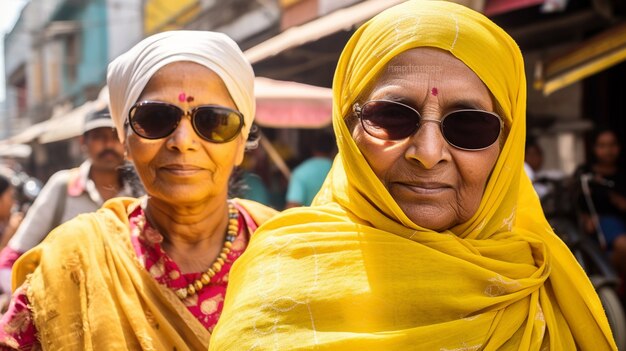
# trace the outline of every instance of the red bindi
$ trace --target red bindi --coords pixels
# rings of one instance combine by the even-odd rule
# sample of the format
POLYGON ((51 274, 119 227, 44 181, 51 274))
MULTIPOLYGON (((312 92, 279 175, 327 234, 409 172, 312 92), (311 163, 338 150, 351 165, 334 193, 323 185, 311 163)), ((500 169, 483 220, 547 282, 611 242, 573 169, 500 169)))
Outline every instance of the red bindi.
POLYGON ((180 102, 185 102, 186 98, 186 94, 183 92, 181 92, 178 96, 179 103, 180 102))
POLYGON ((434 86, 431 90, 431 94, 434 96, 437 96, 438 94, 438 89, 435 87, 434 86))
POLYGON ((189 104, 190 103, 194 101, 194 97, 192 96, 188 96, 186 100, 189 104))

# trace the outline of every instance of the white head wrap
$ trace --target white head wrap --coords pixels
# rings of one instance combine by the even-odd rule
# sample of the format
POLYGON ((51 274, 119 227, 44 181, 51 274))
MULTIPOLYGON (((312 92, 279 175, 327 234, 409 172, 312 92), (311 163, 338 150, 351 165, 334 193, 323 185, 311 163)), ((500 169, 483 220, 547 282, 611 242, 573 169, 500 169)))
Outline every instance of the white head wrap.
POLYGON ((116 126, 119 138, 122 143, 125 138, 124 124, 127 120, 129 111, 137 101, 145 87, 153 75, 161 68, 170 63, 182 61, 188 61, 200 64, 214 71, 223 81, 239 111, 243 114, 245 123, 241 133, 247 138, 255 113, 254 82, 254 71, 236 43, 223 33, 204 31, 169 31, 156 34, 146 38, 110 63, 108 67, 107 80, 110 96, 109 100, 111 116, 116 126))

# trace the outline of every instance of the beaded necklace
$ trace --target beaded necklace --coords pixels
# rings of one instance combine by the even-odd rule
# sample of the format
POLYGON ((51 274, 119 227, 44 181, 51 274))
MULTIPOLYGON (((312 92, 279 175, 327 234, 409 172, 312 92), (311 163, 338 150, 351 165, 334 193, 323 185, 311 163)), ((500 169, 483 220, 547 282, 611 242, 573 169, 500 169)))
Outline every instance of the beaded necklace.
MULTIPOLYGON (((179 288, 174 291, 179 298, 179 299, 183 300, 196 294, 209 284, 212 278, 221 271, 227 257, 231 250, 232 244, 236 237, 239 229, 239 212, 232 203, 228 200, 228 217, 229 221, 225 239, 222 249, 220 253, 207 271, 201 274, 200 278, 189 284, 184 288, 179 288)), ((143 233, 146 221, 144 212, 144 214, 137 223, 137 228, 139 233, 143 233)))

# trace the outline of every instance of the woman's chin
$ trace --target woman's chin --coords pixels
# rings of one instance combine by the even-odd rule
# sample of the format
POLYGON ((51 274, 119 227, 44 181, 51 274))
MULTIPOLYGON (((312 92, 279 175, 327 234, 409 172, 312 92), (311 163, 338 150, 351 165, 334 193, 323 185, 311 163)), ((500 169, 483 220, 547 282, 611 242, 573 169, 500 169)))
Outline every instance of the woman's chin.
POLYGON ((189 186, 172 186, 150 194, 152 198, 160 199, 165 202, 170 203, 176 206, 181 205, 191 205, 209 202, 221 195, 204 188, 189 186))
POLYGON ((458 222, 454 214, 448 209, 442 209, 441 207, 431 206, 424 206, 408 205, 404 206, 399 204, 403 211, 412 222, 421 227, 427 229, 439 232, 442 232, 451 228, 458 223, 458 222))

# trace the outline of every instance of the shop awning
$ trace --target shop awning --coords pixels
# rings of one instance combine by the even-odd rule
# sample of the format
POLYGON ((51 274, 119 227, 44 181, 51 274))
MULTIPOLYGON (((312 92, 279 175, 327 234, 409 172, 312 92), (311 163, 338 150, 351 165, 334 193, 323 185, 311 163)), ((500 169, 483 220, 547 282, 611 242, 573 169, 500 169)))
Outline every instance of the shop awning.
POLYGON ((32 125, 28 127, 19 133, 7 139, 3 140, 3 144, 25 144, 30 142, 36 139, 44 132, 46 128, 49 123, 49 119, 45 121, 41 122, 32 125))
POLYGON ((253 64, 280 53, 291 48, 299 46, 328 36, 339 31, 348 30, 368 20, 382 11, 397 4, 404 2, 406 0, 370 0, 345 8, 336 11, 300 26, 290 28, 260 44, 245 51, 244 53, 253 64))
POLYGON ((544 95, 548 95, 555 91, 609 68, 621 62, 626 61, 626 23, 614 27, 582 43, 571 51, 559 56, 545 61, 538 64, 536 68, 535 75, 534 87, 539 90, 543 91, 544 95))
POLYGON ((99 93, 98 99, 84 103, 83 105, 77 107, 65 114, 56 118, 51 118, 48 122, 46 129, 39 137, 39 142, 42 144, 65 140, 82 135, 83 131, 84 120, 87 114, 105 108, 108 103, 108 91, 105 86, 99 93))
POLYGON ((71 110, 71 105, 67 104, 62 104, 54 107, 51 119, 48 119, 34 124, 29 126, 20 132, 8 138, 1 141, 0 143, 5 145, 24 144, 30 143, 38 138, 46 131, 50 124, 52 119, 60 118, 66 114, 71 110))
POLYGON ((85 117, 89 112, 93 111, 93 102, 90 101, 74 109, 67 114, 59 118, 52 118, 50 119, 46 129, 39 137, 39 143, 44 144, 69 139, 81 135, 85 117))
POLYGON ((17 158, 27 158, 31 155, 32 151, 31 145, 23 144, 0 144, 0 157, 17 158))
POLYGON ((330 124, 332 113, 332 89, 285 81, 280 81, 259 77, 255 81, 255 93, 257 106, 255 123, 265 127, 282 128, 318 128, 330 124))

